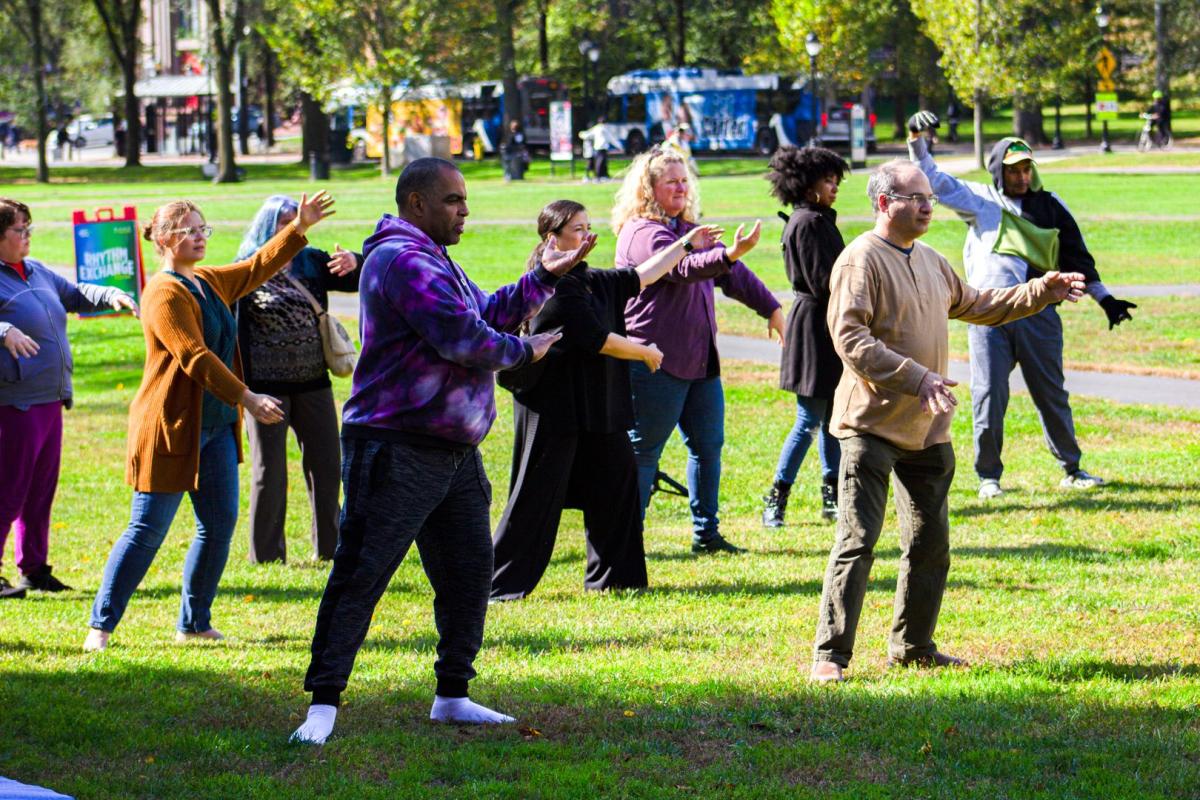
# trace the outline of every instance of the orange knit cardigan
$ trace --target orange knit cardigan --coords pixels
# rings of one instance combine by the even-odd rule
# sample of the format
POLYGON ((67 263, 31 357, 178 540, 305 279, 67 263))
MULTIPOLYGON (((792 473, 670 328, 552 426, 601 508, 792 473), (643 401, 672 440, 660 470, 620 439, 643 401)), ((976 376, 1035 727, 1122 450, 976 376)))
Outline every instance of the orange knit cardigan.
MULTIPOLYGON (((204 344, 200 305, 177 279, 159 272, 147 282, 140 307, 146 346, 144 376, 130 407, 126 480, 138 492, 182 492, 198 488, 202 399, 205 389, 227 404, 238 407, 244 389, 240 356, 235 349, 233 372, 204 344)), ((246 260, 229 266, 195 268, 195 272, 229 306, 255 289, 286 265, 308 242, 291 224, 246 260)), ((239 463, 243 460, 240 407, 235 430, 239 463)))

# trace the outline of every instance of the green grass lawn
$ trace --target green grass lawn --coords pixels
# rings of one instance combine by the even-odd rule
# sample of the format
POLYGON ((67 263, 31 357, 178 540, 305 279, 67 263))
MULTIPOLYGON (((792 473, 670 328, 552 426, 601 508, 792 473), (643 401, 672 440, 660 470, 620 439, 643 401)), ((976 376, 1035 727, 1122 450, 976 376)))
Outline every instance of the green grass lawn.
MULTIPOLYGON (((414 550, 392 581, 359 659, 334 736, 323 749, 285 743, 306 708, 301 683, 325 569, 310 564, 298 453, 290 454, 292 564, 252 568, 246 561, 246 472, 243 468, 242 518, 214 612, 227 643, 184 648, 171 645, 183 555, 193 530, 187 503, 106 654, 80 653, 90 602, 109 548, 127 521, 130 492, 123 482, 126 411, 140 374, 142 345, 136 321, 123 319, 71 322, 79 401, 66 416, 64 464, 55 513, 51 561, 76 592, 7 602, 0 612, 0 707, 5 709, 0 774, 57 788, 81 798, 467 798, 716 797, 1175 798, 1193 796, 1200 781, 1200 662, 1200 526, 1197 521, 1200 413, 1082 401, 1074 403, 1086 468, 1108 477, 1111 485, 1090 495, 1061 492, 1027 396, 1014 398, 1008 422, 1006 496, 989 506, 974 498, 968 414, 959 412, 952 430, 961 465, 950 498, 954 560, 936 641, 977 666, 949 673, 886 670, 884 663, 898 555, 894 515, 887 522, 865 607, 851 680, 841 687, 811 687, 804 681, 832 528, 819 522, 816 453, 803 466, 786 529, 765 531, 756 516, 795 407, 769 367, 726 363, 728 433, 722 489, 723 532, 753 551, 739 558, 692 558, 685 501, 660 497, 652 504, 646 537, 652 590, 641 594, 585 595, 580 516, 568 511, 554 560, 534 597, 492 608, 473 696, 520 717, 520 726, 485 730, 435 726, 427 721, 435 643, 428 586, 414 550)), ((501 391, 498 423, 482 448, 495 489, 494 518, 505 501, 511 444, 510 403, 501 391)), ((685 454, 673 439, 663 467, 681 477, 685 454)))
MULTIPOLYGON (((1110 331, 1104 311, 1087 296, 1076 304, 1062 304, 1059 311, 1063 319, 1065 366, 1070 369, 1159 375, 1200 380, 1200 298, 1167 296, 1134 298, 1139 308, 1130 311, 1135 320, 1125 322, 1110 331)), ((717 305, 718 327, 723 333, 763 338, 766 334, 766 322, 749 308, 734 302, 722 302, 717 305)), ((966 323, 951 321, 951 357, 966 360, 968 353, 966 323)), ((785 301, 785 313, 791 301, 785 301)))
MULTIPOLYGON (((1046 181, 1076 212, 1103 279, 1111 285, 1200 282, 1200 224, 1191 199, 1200 191, 1200 174, 1134 175, 1059 173, 1046 181)), ((70 225, 72 210, 136 205, 143 220, 161 203, 184 196, 199 203, 216 230, 209 252, 210 264, 232 259, 244 229, 266 195, 280 191, 297 195, 316 189, 298 167, 251 166, 249 181, 233 186, 217 186, 201 181, 86 183, 70 186, 11 185, 4 191, 32 206, 37 226, 32 255, 54 265, 74 262, 70 225)), ((535 220, 542 205, 565 196, 587 204, 601 238, 593 263, 611 263, 615 243, 607 222, 617 184, 589 184, 544 178, 510 185, 490 178, 492 166, 465 162, 472 214, 455 256, 482 286, 493 287, 512 280, 536 241, 535 220)), ((702 163, 701 191, 705 217, 732 227, 759 218, 765 223, 762 242, 746 261, 773 289, 787 289, 777 242, 783 227, 761 171, 739 175, 712 175, 711 171, 744 167, 752 160, 702 163)), ((313 242, 330 249, 336 243, 354 249, 372 230, 380 215, 394 209, 393 185, 358 167, 319 187, 330 190, 338 200, 338 215, 314 231, 313 242)), ((846 180, 838 206, 843 232, 848 240, 869 227, 870 213, 865 194, 866 175, 857 173, 846 180)), ((959 267, 965 230, 951 211, 941 208, 926 240, 959 267)), ((153 253, 147 244, 146 256, 152 267, 153 253)), ((982 179, 982 172, 967 177, 982 179)))

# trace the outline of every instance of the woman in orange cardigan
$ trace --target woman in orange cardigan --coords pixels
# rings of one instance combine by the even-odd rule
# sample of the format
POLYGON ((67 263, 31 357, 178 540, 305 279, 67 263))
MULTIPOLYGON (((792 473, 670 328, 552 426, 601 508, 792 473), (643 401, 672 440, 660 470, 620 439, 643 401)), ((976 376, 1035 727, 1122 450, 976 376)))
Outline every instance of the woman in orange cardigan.
POLYGON ((305 230, 332 213, 333 200, 322 191, 310 200, 303 196, 296 219, 249 259, 226 267, 198 267, 212 231, 195 205, 182 200, 159 207, 144 233, 162 259, 162 270, 148 282, 143 297, 142 322, 147 346, 143 380, 130 408, 127 479, 134 489, 129 528, 113 545, 93 607, 85 651, 103 650, 164 539, 185 492, 190 494, 198 530, 185 559, 177 642, 224 638, 211 624, 211 607, 227 558, 238 509, 238 464, 242 459, 239 405, 261 423, 277 423, 283 418, 277 399, 252 392, 244 385, 236 342, 237 330, 230 306, 270 278, 306 245, 305 230))

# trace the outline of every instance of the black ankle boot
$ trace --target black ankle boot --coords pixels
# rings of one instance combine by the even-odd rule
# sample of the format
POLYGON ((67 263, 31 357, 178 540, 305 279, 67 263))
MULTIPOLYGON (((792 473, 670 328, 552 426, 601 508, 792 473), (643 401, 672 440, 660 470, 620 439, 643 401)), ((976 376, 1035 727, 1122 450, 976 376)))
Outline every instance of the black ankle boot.
POLYGON ((837 484, 832 482, 825 482, 822 486, 822 509, 821 514, 823 519, 830 521, 836 521, 838 517, 838 495, 837 484))
POLYGON ((764 497, 764 508, 762 514, 762 522, 764 527, 773 528, 783 527, 788 498, 790 493, 791 485, 777 480, 773 485, 768 495, 764 497))

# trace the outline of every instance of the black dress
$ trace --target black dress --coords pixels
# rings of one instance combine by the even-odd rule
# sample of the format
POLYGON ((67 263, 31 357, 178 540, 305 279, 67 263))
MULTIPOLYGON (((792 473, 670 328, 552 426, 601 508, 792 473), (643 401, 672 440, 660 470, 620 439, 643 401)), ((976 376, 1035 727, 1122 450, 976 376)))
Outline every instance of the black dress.
POLYGON ((782 246, 785 268, 794 293, 794 301, 787 318, 781 364, 780 388, 800 395, 821 398, 832 398, 843 368, 834 348, 827 324, 826 317, 830 296, 830 279, 833 266, 845 245, 836 223, 836 211, 830 207, 816 204, 804 203, 795 208, 786 225, 782 237, 782 246))
POLYGON ((634 269, 593 270, 581 263, 557 283, 555 293, 531 323, 531 333, 562 327, 563 337, 550 349, 544 370, 534 387, 514 394, 515 439, 509 498, 494 538, 495 564, 491 598, 505 600, 523 598, 533 591, 550 561, 563 507, 583 510, 588 558, 584 584, 587 589, 642 588, 647 581, 635 460, 627 431, 634 424, 628 362, 599 354, 610 332, 625 335, 624 307, 640 290, 640 278, 634 269))

